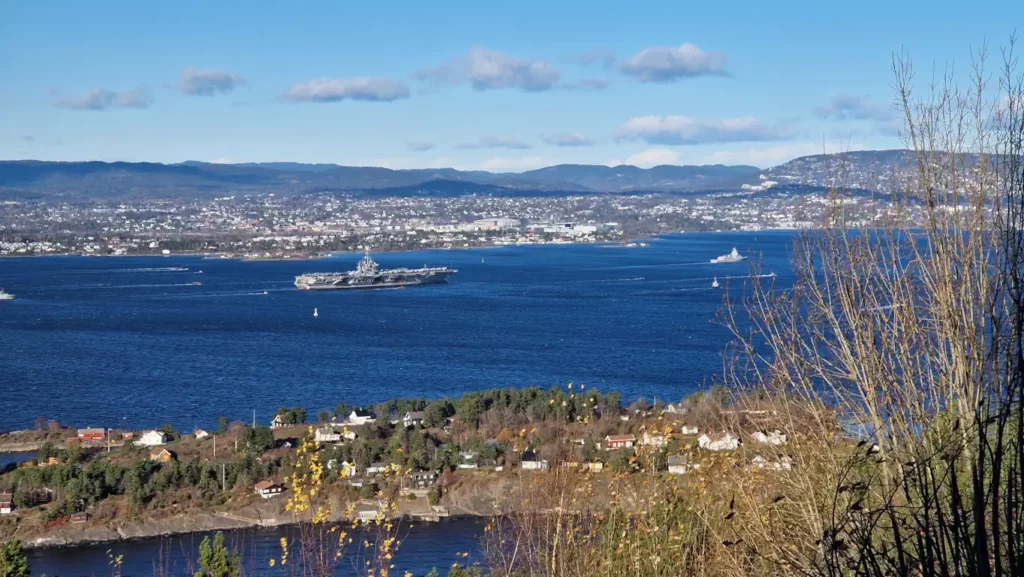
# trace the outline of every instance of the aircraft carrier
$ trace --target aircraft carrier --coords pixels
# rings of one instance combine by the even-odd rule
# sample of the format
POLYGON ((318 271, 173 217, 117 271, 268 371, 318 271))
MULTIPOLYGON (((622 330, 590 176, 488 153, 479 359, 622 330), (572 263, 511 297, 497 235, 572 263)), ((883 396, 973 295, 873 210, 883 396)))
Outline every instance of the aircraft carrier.
POLYGON ((358 264, 356 270, 342 273, 308 273, 296 277, 294 285, 301 290, 376 289, 447 283, 449 276, 456 273, 456 269, 445 267, 425 267, 416 269, 402 268, 381 270, 367 252, 358 264))

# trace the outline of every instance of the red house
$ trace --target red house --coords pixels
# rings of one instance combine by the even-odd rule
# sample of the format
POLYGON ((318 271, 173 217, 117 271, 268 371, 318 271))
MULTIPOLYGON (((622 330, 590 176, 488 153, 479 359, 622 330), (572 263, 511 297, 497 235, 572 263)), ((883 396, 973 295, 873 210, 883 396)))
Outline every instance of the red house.
POLYGON ((631 434, 625 435, 610 435, 605 437, 605 448, 611 450, 625 448, 632 448, 636 442, 635 436, 631 434))
POLYGON ((77 438, 80 440, 103 440, 105 437, 105 430, 102 428, 82 428, 77 430, 77 438))

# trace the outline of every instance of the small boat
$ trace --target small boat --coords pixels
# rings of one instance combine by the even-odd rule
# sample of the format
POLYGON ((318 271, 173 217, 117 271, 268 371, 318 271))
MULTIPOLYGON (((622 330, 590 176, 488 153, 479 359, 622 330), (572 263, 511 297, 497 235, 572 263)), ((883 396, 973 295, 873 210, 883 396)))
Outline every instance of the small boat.
POLYGON ((318 317, 318 312, 317 308, 314 308, 314 312, 313 315, 314 317, 318 317))
POLYGON ((481 259, 481 263, 484 264, 485 262, 485 258, 482 257, 481 259))
POLYGON ((264 295, 268 295, 268 292, 267 291, 263 291, 262 295, 263 294, 264 295))
POLYGON ((712 284, 712 288, 719 288, 719 281, 718 283, 717 278, 716 276, 713 280, 712 284))
POLYGON ((4 289, 0 288, 0 300, 11 300, 15 298, 15 294, 7 293, 4 289))
POLYGON ((195 281, 187 284, 189 284, 189 286, 201 286, 202 284, 202 283, 198 281, 195 281))

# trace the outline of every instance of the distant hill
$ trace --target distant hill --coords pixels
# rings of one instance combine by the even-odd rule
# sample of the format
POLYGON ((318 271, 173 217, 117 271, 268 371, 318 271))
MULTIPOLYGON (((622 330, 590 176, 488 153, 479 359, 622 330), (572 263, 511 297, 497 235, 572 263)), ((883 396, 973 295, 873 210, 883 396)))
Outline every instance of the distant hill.
POLYGON ((483 171, 461 171, 449 168, 400 170, 377 167, 353 167, 327 164, 275 163, 220 164, 191 161, 178 164, 107 162, 1 161, 0 166, 0 198, 37 198, 50 197, 107 199, 141 197, 217 196, 226 194, 260 192, 295 194, 323 191, 407 195, 421 194, 442 195, 484 194, 535 195, 642 191, 687 192, 729 189, 758 181, 759 169, 749 166, 661 166, 645 169, 632 166, 560 165, 523 173, 494 173, 483 171))

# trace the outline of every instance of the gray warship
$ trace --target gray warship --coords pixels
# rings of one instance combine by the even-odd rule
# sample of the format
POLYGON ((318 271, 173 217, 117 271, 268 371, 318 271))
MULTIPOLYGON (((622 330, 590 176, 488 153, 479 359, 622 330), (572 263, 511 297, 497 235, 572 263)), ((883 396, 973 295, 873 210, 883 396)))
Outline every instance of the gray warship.
POLYGON ((296 277, 294 285, 301 290, 376 289, 447 283, 449 276, 456 273, 456 269, 445 267, 402 268, 381 270, 369 254, 365 253, 354 271, 338 273, 308 273, 296 277))

